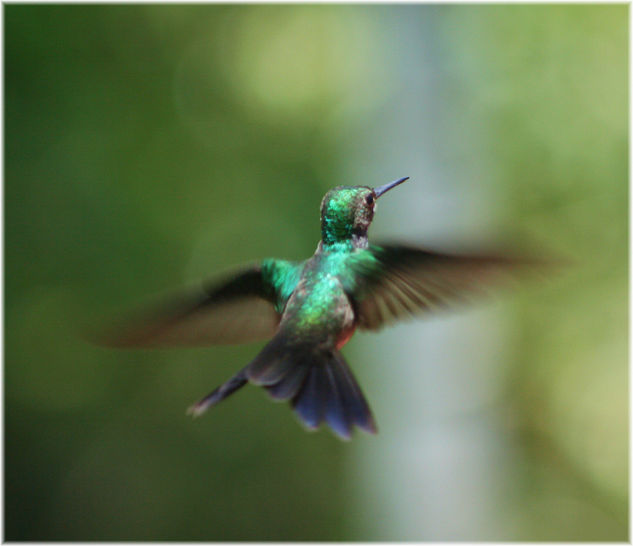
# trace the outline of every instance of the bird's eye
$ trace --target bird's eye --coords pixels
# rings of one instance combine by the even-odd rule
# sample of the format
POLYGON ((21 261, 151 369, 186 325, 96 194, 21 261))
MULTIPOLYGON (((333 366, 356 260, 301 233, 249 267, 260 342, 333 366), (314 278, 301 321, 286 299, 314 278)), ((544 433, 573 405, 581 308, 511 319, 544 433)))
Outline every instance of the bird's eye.
POLYGON ((369 194, 366 198, 366 202, 368 205, 372 205, 374 202, 374 198, 373 194, 369 194))

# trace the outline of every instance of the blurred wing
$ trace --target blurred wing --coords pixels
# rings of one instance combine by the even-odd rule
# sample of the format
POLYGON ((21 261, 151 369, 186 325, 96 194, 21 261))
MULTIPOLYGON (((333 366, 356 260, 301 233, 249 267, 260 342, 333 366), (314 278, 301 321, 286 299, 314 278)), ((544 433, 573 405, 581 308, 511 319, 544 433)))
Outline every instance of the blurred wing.
POLYGON ((259 265, 236 274, 223 282, 210 287, 197 294, 184 295, 172 302, 138 314, 135 318, 127 319, 110 330, 100 341, 106 345, 124 347, 172 346, 176 345, 193 346, 241 343, 264 339, 273 335, 276 330, 280 317, 273 307, 274 289, 264 280, 259 265))
POLYGON ((469 301, 476 295, 484 292, 496 281, 505 277, 525 261, 501 256, 469 255, 450 255, 404 246, 386 246, 380 247, 371 245, 368 250, 372 255, 372 260, 364 263, 353 295, 360 328, 376 330, 395 320, 469 301))

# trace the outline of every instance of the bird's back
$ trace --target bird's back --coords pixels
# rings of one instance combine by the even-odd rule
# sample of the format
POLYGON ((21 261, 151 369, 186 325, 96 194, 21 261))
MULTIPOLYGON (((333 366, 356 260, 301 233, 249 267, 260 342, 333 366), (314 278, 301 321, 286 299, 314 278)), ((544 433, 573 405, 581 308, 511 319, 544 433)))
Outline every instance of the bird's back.
POLYGON ((320 343, 336 346, 341 335, 354 326, 355 318, 353 308, 344 288, 341 276, 341 270, 344 266, 345 256, 318 252, 306 262, 299 281, 293 293, 288 302, 280 324, 280 329, 291 332, 299 338, 309 338, 320 343))

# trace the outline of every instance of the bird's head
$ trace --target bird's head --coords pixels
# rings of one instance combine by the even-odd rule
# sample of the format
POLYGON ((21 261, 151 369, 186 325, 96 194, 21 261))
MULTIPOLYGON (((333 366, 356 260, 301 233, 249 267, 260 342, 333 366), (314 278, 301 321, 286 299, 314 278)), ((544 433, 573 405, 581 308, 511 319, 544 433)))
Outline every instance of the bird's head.
POLYGON ((327 192, 321 203, 321 219, 322 239, 324 246, 350 241, 356 246, 367 246, 367 231, 373 219, 377 199, 387 191, 405 181, 409 178, 405 177, 376 188, 372 188, 365 186, 338 186, 327 192))

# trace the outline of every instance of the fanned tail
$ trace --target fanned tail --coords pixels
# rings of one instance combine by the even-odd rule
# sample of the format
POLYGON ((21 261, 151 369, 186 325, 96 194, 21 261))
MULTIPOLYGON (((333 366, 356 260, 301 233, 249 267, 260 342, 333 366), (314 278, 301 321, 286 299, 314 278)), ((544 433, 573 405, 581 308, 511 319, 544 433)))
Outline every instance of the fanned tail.
POLYGON ((289 342, 285 336, 278 334, 263 349, 250 364, 189 409, 188 413, 198 416, 238 390, 248 382, 265 388, 274 400, 289 400, 299 419, 310 429, 317 429, 323 421, 342 439, 350 440, 354 425, 370 433, 376 433, 377 429, 371 411, 359 386, 340 352, 313 344, 289 342))
POLYGON ((285 343, 283 337, 273 339, 247 368, 246 375, 251 383, 265 387, 273 399, 280 400, 289 400, 300 420, 310 429, 316 429, 324 420, 341 439, 350 439, 353 427, 356 426, 370 433, 377 433, 376 426, 370 409, 351 371, 339 351, 307 344, 285 343))

